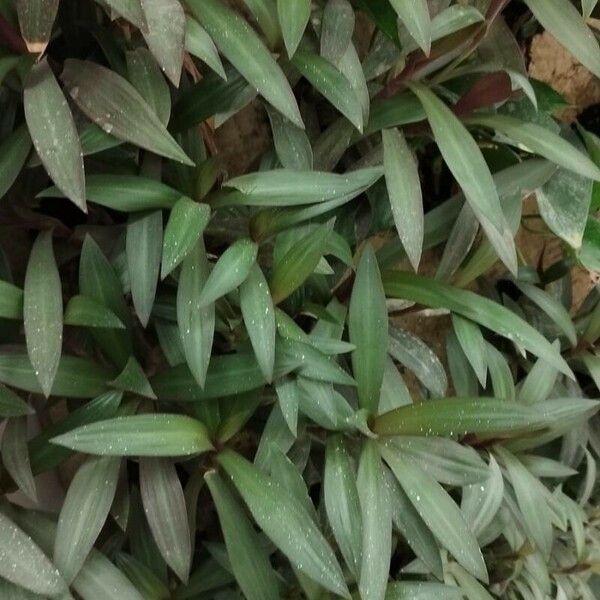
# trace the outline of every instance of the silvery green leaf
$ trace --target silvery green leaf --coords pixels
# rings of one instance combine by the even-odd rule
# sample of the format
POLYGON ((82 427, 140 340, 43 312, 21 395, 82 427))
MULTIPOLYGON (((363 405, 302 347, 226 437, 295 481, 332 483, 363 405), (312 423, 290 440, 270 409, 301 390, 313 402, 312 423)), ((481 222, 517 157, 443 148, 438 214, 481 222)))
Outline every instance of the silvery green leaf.
POLYGON ((406 384, 398 369, 391 358, 388 355, 385 360, 385 364, 383 380, 380 394, 379 415, 399 407, 411 404, 412 400, 406 384))
POLYGON ((448 571, 457 581, 462 591, 469 600, 493 600, 493 598, 483 586, 469 573, 458 564, 451 562, 448 566, 448 571))
POLYGON ((313 153, 310 142, 304 130, 299 127, 287 119, 280 112, 270 109, 267 105, 267 112, 273 134, 273 139, 278 158, 284 168, 286 169, 302 171, 310 171, 313 167, 313 153))
POLYGON ((215 45, 211 38, 204 28, 196 20, 189 16, 186 16, 185 35, 185 47, 186 51, 202 60, 216 73, 223 79, 227 81, 227 76, 215 45))
POLYGON ((528 454, 521 454, 519 457, 524 466, 536 477, 541 478, 547 477, 550 478, 559 478, 570 477, 577 474, 576 470, 566 465, 561 462, 544 456, 528 454))
MULTIPOLYGON (((554 365, 543 359, 539 358, 534 364, 520 386, 517 395, 517 399, 521 402, 528 404, 533 404, 546 400, 553 389, 558 375, 558 371, 554 365)), ((557 351, 560 349, 560 343, 557 339, 553 344, 557 351)))
POLYGON ((21 34, 29 52, 39 56, 43 54, 50 40, 53 26, 59 6, 59 0, 19 0, 16 4, 19 25, 21 34))
MULTIPOLYGON (((359 55, 353 43, 351 43, 339 61, 337 65, 340 71, 346 78, 349 82, 357 97, 362 109, 364 123, 368 123, 370 112, 370 93, 365 76, 359 55)), ((340 147, 344 146, 345 140, 343 136, 340 141, 340 147)), ((336 157, 333 154, 332 160, 336 157)))
POLYGON ((486 387, 487 372, 486 351, 486 343, 482 333, 477 324, 456 314, 452 314, 451 317, 454 331, 462 349, 483 388, 486 387))
POLYGON ((515 401, 515 392, 513 376, 507 361, 503 354, 492 344, 486 343, 486 359, 492 385, 493 393, 496 398, 515 401))
POLYGON ((443 365, 435 353, 419 338, 409 332, 393 326, 389 331, 388 352, 392 357, 414 373, 417 378, 434 396, 441 397, 445 396, 448 385, 447 377, 443 365))
POLYGON ((296 437, 297 431, 298 413, 300 400, 300 393, 296 379, 289 377, 284 377, 274 382, 275 389, 281 412, 288 426, 291 433, 296 437))
POLYGON ((270 48, 274 48, 281 39, 281 32, 278 17, 276 0, 242 0, 255 19, 258 25, 265 35, 269 43, 270 48))
POLYGON ((429 600, 432 598, 439 600, 462 600, 464 597, 462 590, 456 587, 437 583, 421 582, 393 582, 388 585, 385 600, 429 600))
POLYGON ((27 420, 25 416, 9 418, 6 423, 2 437, 1 448, 2 463, 5 468, 19 488, 28 498, 37 503, 37 495, 36 486, 31 467, 28 445, 27 430, 27 420))
POLYGON ((339 66, 339 62, 344 55, 352 41, 352 36, 354 32, 355 20, 354 10, 348 0, 328 0, 324 7, 322 19, 320 41, 320 54, 331 63, 339 66))
POLYGON ((145 19, 140 0, 105 0, 105 3, 109 6, 111 10, 120 15, 134 25, 141 29, 147 28, 146 27, 145 19))
POLYGON ((343 396, 329 383, 301 377, 298 381, 299 391, 299 410, 323 428, 336 431, 348 429, 349 420, 353 417, 353 410, 343 396))
POLYGON ((427 0, 389 0, 395 10, 413 38, 426 55, 430 53, 432 37, 432 24, 430 18, 427 0))
POLYGON ((288 56, 292 59, 302 39, 305 30, 310 18, 311 10, 311 0, 296 0, 292 3, 287 0, 277 0, 277 9, 278 17, 288 56))

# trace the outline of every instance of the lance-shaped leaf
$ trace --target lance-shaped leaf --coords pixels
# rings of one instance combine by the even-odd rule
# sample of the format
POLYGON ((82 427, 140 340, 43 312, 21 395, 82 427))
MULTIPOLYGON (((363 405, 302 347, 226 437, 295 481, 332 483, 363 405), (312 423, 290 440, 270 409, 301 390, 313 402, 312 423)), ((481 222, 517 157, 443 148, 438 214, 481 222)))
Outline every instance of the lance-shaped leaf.
POLYGON ((325 251, 326 245, 333 226, 333 221, 318 226, 301 240, 293 245, 286 253, 274 266, 271 277, 270 286, 273 301, 276 305, 281 302, 304 283, 309 276, 313 273, 325 251))
POLYGON ((347 78, 331 63, 318 55, 302 50, 297 50, 291 62, 309 82, 343 115, 361 132, 363 131, 363 115, 361 103, 347 78))
POLYGON ((64 322, 67 325, 88 327, 95 328, 109 328, 124 329, 125 325, 121 321, 112 311, 105 306, 89 297, 82 295, 76 295, 70 299, 65 309, 64 322))
POLYGON ((350 597, 340 568, 333 552, 312 518, 302 503, 292 495, 289 491, 239 455, 229 449, 218 455, 217 460, 231 478, 233 483, 244 500, 257 524, 273 542, 288 558, 296 568, 326 589, 347 598, 350 597))
POLYGON ((572 54, 597 77, 600 77, 600 49, 597 41, 593 33, 586 25, 573 4, 559 0, 525 0, 525 2, 541 25, 547 30, 572 54))
POLYGON ((328 520, 337 543, 348 567, 358 579, 360 572, 362 557, 362 518, 359 497, 356 482, 356 474, 346 444, 342 436, 330 436, 327 441, 324 475, 324 500, 328 520))
POLYGON ((411 458, 396 450, 383 444, 381 450, 382 455, 417 511, 439 541, 465 569, 482 581, 487 582, 488 578, 487 569, 477 542, 458 507, 449 495, 431 476, 421 469, 411 458))
POLYGON ((164 72, 174 86, 178 88, 183 62, 184 39, 185 33, 185 17, 182 5, 178 0, 140 0, 147 27, 142 29, 142 33, 149 48, 164 72))
POLYGON ((384 161, 385 176, 388 194, 394 220, 398 234, 413 268, 417 272, 421 256, 424 232, 424 219, 422 195, 417 165, 415 158, 401 132, 394 129, 383 131, 384 161))
POLYGON ((152 55, 146 48, 140 47, 126 53, 127 69, 128 78, 136 89, 147 101, 161 121, 166 126, 169 120, 171 108, 171 97, 169 87, 162 74, 160 69, 152 55))
POLYGON ((32 413, 34 411, 14 392, 0 383, 0 417, 13 417, 24 416, 32 413))
POLYGON ((245 326, 259 366, 267 382, 272 382, 273 374, 275 358, 275 347, 276 325, 274 307, 267 281, 262 271, 258 265, 253 265, 246 279, 240 286, 240 304, 245 326))
POLYGON ((264 98, 296 125, 303 127, 302 119, 291 88, 283 72, 255 32, 244 19, 217 0, 190 0, 186 3, 194 16, 207 31, 223 55, 264 98))
POLYGON ((45 397, 49 397, 59 365, 62 347, 63 314, 61 282, 52 247, 52 232, 44 232, 39 235, 32 248, 26 272, 24 291, 24 322, 28 353, 33 367, 45 397))
POLYGON ((383 173, 382 167, 371 167, 350 172, 342 175, 334 173, 308 171, 298 172, 282 169, 270 171, 261 171, 240 176, 226 182, 226 186, 235 188, 244 194, 243 199, 238 203, 244 205, 287 206, 315 203, 345 197, 349 200, 366 190, 380 178, 383 173))
POLYGON ((127 225, 126 240, 126 248, 127 264, 132 297, 135 309, 142 326, 146 327, 148 323, 154 302, 159 275, 162 251, 162 239, 163 233, 162 214, 159 210, 146 214, 131 216, 127 225))
POLYGON ((5 136, 0 146, 0 198, 2 198, 10 188, 21 171, 29 154, 32 142, 27 126, 23 124, 8 135, 5 136))
POLYGON ((392 541, 391 537, 392 531, 391 505, 378 446, 374 440, 365 439, 359 461, 357 486, 362 518, 362 555, 359 584, 362 599, 369 600, 383 600, 387 584, 390 565, 392 541))
POLYGON ((203 308, 237 288, 246 278, 255 263, 258 250, 257 244, 248 238, 243 238, 230 245, 219 259, 208 276, 199 297, 198 302, 199 307, 203 308))
POLYGON ((56 568, 33 540, 4 514, 0 512, 0 576, 17 585, 37 594, 50 596, 54 597, 68 592, 67 585, 56 568))
POLYGON ((202 307, 199 301, 202 290, 208 277, 208 261, 201 237, 183 262, 177 292, 177 320, 184 352, 188 366, 198 384, 203 388, 205 384, 206 376, 210 360, 215 326, 215 312, 214 303, 202 307))
POLYGON ((310 17, 311 11, 311 0, 298 0, 291 2, 284 0, 277 0, 277 9, 278 17, 288 56, 293 57, 302 38, 310 17))
POLYGON ((396 272, 385 272, 382 277, 387 296, 409 300, 434 308, 445 308, 473 321, 510 340, 518 343, 531 353, 545 360, 570 377, 573 377, 572 371, 556 349, 539 332, 509 309, 497 303, 472 292, 455 288, 418 275, 396 272))
POLYGON ((502 211, 497 191, 489 169, 478 146, 465 127, 445 104, 427 88, 420 84, 412 84, 411 88, 421 102, 441 153, 448 167, 460 185, 468 202, 481 224, 499 256, 512 273, 517 272, 517 258, 512 234, 502 211))
POLYGON ((389 333, 388 350, 390 355, 401 364, 413 372, 419 381, 435 396, 442 397, 446 394, 448 383, 444 367, 435 353, 419 338, 407 331, 392 326, 389 333))
POLYGON ((375 254, 369 243, 364 249, 358 266, 351 297, 348 316, 349 336, 351 341, 356 347, 352 354, 352 364, 354 376, 357 383, 360 405, 373 413, 377 413, 387 351, 388 322, 385 296, 375 254))
POLYGON ((160 155, 188 165, 193 165, 193 161, 188 157, 169 133, 153 110, 135 88, 126 80, 116 73, 95 63, 67 58, 61 77, 72 98, 84 114, 107 132, 117 138, 134 144, 160 155))
POLYGON ((481 397, 483 398, 452 398, 431 400, 398 408, 377 417, 373 425, 373 430, 380 435, 452 436, 456 434, 479 433, 504 433, 512 431, 526 430, 533 427, 542 427, 544 423, 544 415, 526 406, 502 399, 481 397))
MULTIPOLYGON (((180 192, 158 181, 140 176, 120 175, 90 175, 86 181, 86 197, 91 201, 111 209, 123 212, 133 212, 157 209, 171 209, 181 197, 180 192)), ((56 188, 48 188, 40 193, 37 197, 56 197, 61 195, 56 188)))
POLYGON ((185 48, 187 52, 197 57, 204 62, 217 74, 223 79, 227 81, 227 76, 215 45, 211 38, 204 28, 193 18, 186 16, 185 33, 185 48))
MULTIPOLYGON (((505 136, 515 143, 519 148, 525 148, 542 156, 562 167, 589 179, 600 180, 600 169, 588 156, 573 145, 549 129, 535 123, 522 121, 513 117, 505 115, 482 115, 468 119, 469 123, 491 128, 505 136)), ((600 58, 600 47, 598 53, 600 58)))
POLYGON ((487 373, 486 352, 486 342, 480 329, 473 321, 464 318, 456 314, 451 314, 453 328, 462 349, 483 388, 486 386, 487 373))
POLYGON ((511 453, 506 449, 498 447, 495 452, 508 473, 508 477, 513 487, 518 505, 523 517, 523 523, 529 538, 535 545, 538 551, 547 559, 550 555, 553 543, 552 518, 551 513, 540 488, 544 485, 529 472, 527 468, 511 453))
POLYGON ((142 368, 134 357, 130 357, 121 373, 113 380, 108 383, 118 389, 143 396, 148 398, 155 399, 156 397, 148 380, 142 368))
POLYGON ((215 471, 210 471, 204 476, 210 490, 218 515, 232 569, 238 583, 245 597, 251 600, 277 600, 279 593, 277 577, 271 565, 265 548, 240 504, 234 496, 226 482, 215 471))
POLYGON ((1 449, 2 463, 21 491, 34 502, 37 502, 37 494, 36 487, 31 468, 29 452, 27 445, 27 421, 25 417, 9 418, 3 433, 1 449))
POLYGON ((141 561, 126 553, 120 552, 116 558, 116 562, 119 568, 136 587, 142 593, 144 598, 168 598, 170 594, 169 589, 163 579, 148 566, 141 561))
POLYGON ((267 112, 273 134, 273 139, 278 158, 285 169, 304 171, 310 171, 313 167, 313 153, 309 139, 305 131, 292 123, 277 111, 271 109, 267 106, 267 112))
POLYGON ((91 457, 79 468, 70 485, 60 513, 54 547, 54 560, 66 582, 72 582, 86 560, 107 518, 116 490, 120 464, 120 457, 91 457))
POLYGON ((390 0, 390 3, 398 14, 400 18, 412 37, 426 55, 429 55, 431 49, 432 33, 432 27, 427 0, 390 0))
POLYGON ((24 107, 27 124, 36 151, 46 170, 59 189, 73 202, 85 212, 86 211, 84 166, 82 151, 74 121, 66 100, 45 58, 44 60, 31 68, 25 80, 24 95, 24 107))
MULTIPOLYGON (((80 293, 107 307, 128 327, 130 320, 129 312, 124 300, 121 284, 112 266, 91 236, 87 235, 84 241, 81 253, 79 276, 79 287, 80 293)), ((116 330, 94 330, 93 335, 99 346, 105 354, 113 360, 117 366, 123 368, 133 353, 131 339, 129 332, 116 330)))
POLYGON ((147 25, 145 19, 140 0, 105 0, 105 2, 111 9, 134 25, 141 29, 145 29, 147 25))
POLYGON ((269 48, 274 48, 281 40, 281 33, 278 18, 276 0, 242 0, 255 19, 258 25, 268 41, 269 48))
POLYGON ((167 414, 141 414, 110 419, 82 426, 52 439, 53 443, 78 451, 97 455, 120 456, 183 456, 206 452, 212 448, 206 428, 200 421, 186 416, 167 414))
POLYGON ((191 562, 191 545, 189 525, 183 490, 174 465, 170 460, 163 458, 145 458, 140 461, 140 488, 144 511, 155 541, 164 559, 182 581, 187 583, 191 562))
POLYGON ((355 16, 353 6, 346 0, 328 0, 323 11, 320 41, 320 55, 334 65, 338 65, 347 51, 351 43, 355 25, 355 16))
POLYGON ((206 204, 200 204, 182 196, 175 204, 171 210, 164 234, 162 256, 161 277, 165 278, 189 253, 195 245, 207 224, 210 217, 210 207, 206 204))
POLYGON ((24 293, 21 289, 9 282, 0 280, 0 318, 21 320, 23 317, 23 299, 24 293))
POLYGON ((29 52, 40 55, 44 52, 50 39, 52 29, 59 5, 59 0, 18 0, 16 3, 20 30, 29 52))

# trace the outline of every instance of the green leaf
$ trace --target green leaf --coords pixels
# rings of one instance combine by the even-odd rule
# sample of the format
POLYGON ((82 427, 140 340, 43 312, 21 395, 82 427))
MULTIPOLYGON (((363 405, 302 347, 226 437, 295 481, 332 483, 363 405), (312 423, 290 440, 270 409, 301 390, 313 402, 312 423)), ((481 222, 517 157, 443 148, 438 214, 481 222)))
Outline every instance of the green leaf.
POLYGON ((398 14, 400 18, 412 37, 425 54, 429 55, 431 49, 432 33, 432 26, 429 13, 429 8, 426 0, 390 0, 390 3, 398 14))
POLYGON ((313 152, 308 137, 304 131, 287 119, 277 111, 271 109, 266 107, 273 134, 273 139, 278 158, 285 169, 301 171, 310 171, 313 167, 313 152))
POLYGON ((236 499, 223 479, 213 470, 205 474, 205 479, 210 490, 218 515, 232 569, 244 596, 250 600, 275 600, 280 597, 277 577, 269 561, 269 557, 251 523, 248 519, 242 507, 236 499))
MULTIPOLYGON (((85 195, 91 201, 111 209, 123 212, 135 212, 156 209, 171 209, 181 197, 180 192, 158 181, 140 176, 118 175, 91 175, 87 178, 85 195)), ((62 195, 54 188, 49 188, 38 194, 38 197, 54 197, 62 195)))
POLYGON ((89 297, 81 295, 76 295, 71 298, 66 307, 64 317, 64 322, 66 325, 96 328, 109 328, 124 329, 125 325, 121 321, 112 311, 105 306, 89 297))
POLYGON ((216 47, 214 43, 204 28, 193 18, 186 16, 185 33, 185 48, 187 52, 197 57, 205 63, 219 76, 226 81, 227 77, 216 47))
POLYGON ((330 62, 314 53, 302 50, 297 50, 294 55, 291 62, 309 82, 319 92, 343 115, 361 132, 363 131, 363 114, 361 104, 348 79, 330 62))
POLYGON ((24 107, 27 124, 36 151, 46 170, 59 189, 75 204, 85 212, 87 211, 85 199, 85 181, 82 151, 74 121, 66 100, 45 58, 43 61, 32 67, 25 80, 24 97, 24 107))
POLYGON ((390 500, 387 490, 381 458, 377 444, 374 440, 366 439, 363 444, 358 467, 357 487, 362 517, 362 556, 359 583, 359 589, 364 600, 375 600, 384 599, 390 565, 392 541, 392 526, 390 500))
POLYGON ((182 581, 187 584, 192 559, 190 533, 183 490, 174 465, 171 461, 165 458, 142 458, 140 462, 140 488, 144 511, 155 541, 164 559, 182 581))
POLYGON ((276 0, 242 0, 255 19, 258 25, 264 34, 269 43, 269 47, 274 48, 281 39, 281 34, 278 19, 276 0))
POLYGON ((116 562, 119 568, 136 587, 144 598, 150 598, 165 599, 170 596, 170 592, 165 582, 146 565, 132 556, 121 551, 116 558, 116 562))
POLYGON ((200 297, 208 276, 208 261, 201 237, 185 259, 181 269, 177 293, 177 320, 184 352, 188 366, 199 386, 204 389, 206 377, 211 355, 215 324, 215 312, 214 303, 204 306, 200 305, 200 297))
POLYGON ((311 0, 295 0, 293 3, 286 0, 277 0, 277 8, 278 18, 286 47, 288 56, 293 57, 299 45, 311 15, 311 0))
POLYGON ((25 123, 6 136, 0 145, 0 198, 2 198, 8 191, 21 171, 29 155, 32 143, 28 128, 25 123))
POLYGON ((504 433, 529 429, 543 424, 543 416, 531 409, 518 403, 501 399, 483 398, 450 398, 430 400, 421 403, 401 407, 377 417, 373 424, 373 431, 380 435, 452 436, 456 434, 479 433, 504 433))
POLYGON ((61 282, 52 247, 52 231, 40 234, 33 245, 26 271, 24 291, 24 323, 28 354, 44 395, 49 397, 60 361, 62 346, 63 314, 61 282))
POLYGON ((325 588, 346 598, 350 597, 340 568, 332 550, 303 504, 282 486, 239 455, 230 450, 225 450, 217 456, 217 460, 227 473, 248 507, 257 524, 273 542, 288 558, 297 569, 325 588))
POLYGON ((243 238, 233 242, 221 256, 208 276, 198 299, 198 307, 203 308, 225 295, 236 289, 245 280, 255 263, 258 250, 258 245, 248 238, 243 238))
POLYGON ((354 376, 357 382, 360 406, 375 414, 378 407, 387 351, 388 320, 385 296, 377 263, 372 247, 368 244, 364 249, 358 265, 350 302, 348 317, 349 339, 356 347, 352 354, 352 364, 354 376))
POLYGON ((428 474, 419 467, 411 458, 387 445, 382 445, 381 452, 383 457, 419 514, 439 541, 466 570, 484 582, 488 581, 487 569, 477 542, 459 509, 444 489, 428 474))
POLYGON ((481 584, 459 565, 455 563, 450 563, 448 566, 448 572, 454 577, 467 598, 474 600, 494 600, 494 599, 481 584))
POLYGON ((266 381, 270 383, 273 378, 273 374, 275 358, 275 347, 276 325, 274 307, 267 281, 260 267, 255 264, 250 270, 247 277, 240 287, 240 304, 245 326, 259 366, 266 381))
POLYGON ((299 127, 303 127, 302 119, 290 86, 283 72, 255 32, 244 19, 225 6, 218 0, 188 0, 187 4, 193 15, 207 31, 223 55, 267 101, 299 127))
POLYGON ((432 598, 439 600, 462 600, 464 595, 461 589, 456 587, 437 583, 421 582, 393 582, 388 585, 386 596, 386 600, 429 600, 432 598))
POLYGON ((0 280, 0 318, 20 320, 23 319, 23 311, 24 307, 23 298, 24 295, 22 290, 13 284, 6 281, 0 280))
POLYGON ((389 332, 389 337, 387 350, 394 359, 413 372, 419 381, 435 396, 442 397, 446 394, 448 383, 444 367, 435 353, 419 338, 407 331, 392 326, 389 332))
POLYGON ((515 401, 515 391, 513 377, 509 364, 503 354, 489 342, 486 346, 486 357, 492 384, 493 393, 496 398, 515 401))
POLYGON ((162 123, 166 126, 169 120, 171 109, 171 99, 169 87, 164 78, 159 67, 149 51, 143 47, 139 47, 132 51, 127 51, 126 56, 128 78, 141 96, 145 98, 156 114, 162 123))
MULTIPOLYGON (((88 297, 106 307, 115 314, 126 327, 130 324, 129 312, 124 300, 121 284, 112 266, 91 236, 86 235, 81 252, 79 275, 79 290, 81 294, 88 297)), ((101 350, 114 361, 118 367, 123 368, 133 353, 131 338, 129 332, 117 330, 93 330, 93 335, 101 350)))
POLYGON ((487 372, 486 351, 486 342, 480 329, 473 321, 464 318, 457 314, 451 314, 453 328, 462 349, 482 387, 486 387, 487 372))
POLYGON ((19 0, 16 4, 20 29, 24 40, 30 53, 39 55, 43 54, 49 42, 53 25, 58 10, 59 0, 19 0))
POLYGON ((421 102, 441 153, 448 167, 460 185, 467 201, 480 222, 500 258, 514 275, 517 270, 517 261, 513 238, 501 208, 497 190, 488 167, 478 146, 467 130, 446 105, 427 88, 420 84, 411 84, 411 88, 421 102))
POLYGON ((72 582, 82 567, 104 525, 114 498, 119 474, 120 458, 112 457, 92 457, 81 466, 70 483, 59 517, 54 547, 54 561, 67 582, 72 582))
POLYGON ((358 491, 356 485, 356 475, 347 446, 342 436, 338 435, 328 437, 326 448, 323 487, 324 500, 327 517, 337 544, 348 567, 356 578, 359 577, 362 559, 362 518, 358 491))
POLYGON ((177 266, 182 262, 196 244, 210 218, 210 209, 208 205, 194 202, 188 198, 182 196, 175 204, 171 210, 164 234, 162 257, 161 277, 164 279, 177 266))
POLYGON ((547 30, 580 62, 599 78, 600 76, 600 49, 593 33, 586 25, 576 8, 570 3, 566 3, 559 0, 525 0, 526 4, 543 27, 547 30))
POLYGON ((574 325, 568 312, 561 303, 548 293, 541 289, 531 284, 525 282, 515 281, 516 284, 520 291, 544 312, 560 329, 565 335, 573 347, 577 344, 577 334, 574 325))
POLYGON ((14 481, 22 492, 35 503, 37 503, 37 495, 36 486, 31 469, 29 452, 27 445, 27 419, 24 417, 15 417, 7 420, 3 434, 1 447, 2 463, 14 481))
POLYGON ((67 586, 56 568, 33 540, 5 515, 0 512, 0 576, 17 585, 40 595, 55 596, 69 592, 67 586))
POLYGON ((104 0, 105 2, 111 9, 136 26, 141 29, 145 29, 147 25, 145 21, 144 13, 143 13, 140 0, 104 0))
POLYGON ((589 157, 567 141, 547 128, 532 122, 525 122, 510 116, 497 114, 498 115, 482 115, 469 118, 466 122, 491 128, 505 136, 518 147, 538 154, 564 168, 591 179, 600 180, 600 170, 589 157))
POLYGON ((84 425, 52 439, 53 443, 81 452, 91 454, 113 456, 185 456, 205 452, 212 448, 205 426, 200 422, 187 416, 167 414, 142 414, 115 418, 84 425))
POLYGON ((415 274, 395 272, 384 272, 383 277, 384 288, 389 296, 413 301, 434 308, 444 308, 471 320, 510 340, 518 343, 534 355, 544 359, 569 377, 573 377, 571 370, 559 353, 537 330, 504 306, 469 291, 457 289, 415 274))
POLYGON ((328 0, 324 7, 322 20, 320 42, 320 55, 334 65, 338 65, 351 44, 355 25, 355 17, 354 10, 348 0, 328 0))
POLYGON ((528 536, 547 561, 552 549, 553 541, 552 518, 549 508, 540 489, 543 484, 528 471, 516 457, 503 447, 498 447, 494 450, 506 469, 510 481, 514 490, 518 506, 523 516, 523 525, 528 536))
POLYGON ((114 380, 108 382, 111 386, 121 390, 153 399, 157 399, 148 380, 142 368, 134 357, 130 357, 122 371, 114 380))
POLYGON ((126 240, 126 249, 127 263, 132 297, 134 306, 139 319, 143 327, 147 326, 154 303, 160 268, 163 240, 163 234, 162 215, 161 210, 149 213, 130 217, 127 225, 126 240))
POLYGON ((453 486, 464 486, 485 480, 488 474, 488 468, 474 449, 460 444, 450 439, 435 437, 399 436, 389 443, 406 455, 411 457, 422 469, 441 483, 453 486))
POLYGON ((92 62, 67 58, 61 77, 73 100, 86 116, 113 136, 170 159, 193 166, 193 163, 168 132, 150 106, 131 84, 117 73, 92 62))
POLYGON ((243 197, 235 203, 250 206, 293 206, 313 203, 345 197, 349 200, 359 195, 376 182, 383 173, 382 167, 373 167, 355 171, 342 175, 334 173, 307 171, 300 172, 283 169, 251 173, 237 177, 226 182, 227 187, 234 187, 242 193, 243 197))
POLYGON ((271 277, 270 287, 273 303, 278 304, 284 300, 304 283, 309 276, 313 273, 325 251, 326 245, 333 226, 333 221, 318 226, 302 239, 293 245, 279 261, 274 265, 271 277))
POLYGON ((1 384, 0 385, 0 417, 15 417, 24 416, 32 413, 33 411, 17 394, 8 388, 1 384))
POLYGON ((141 31, 150 50, 166 75, 175 87, 179 86, 183 61, 184 40, 185 32, 185 17, 183 8, 178 0, 140 0, 147 27, 141 31))
POLYGON ((417 272, 422 252, 424 232, 424 219, 422 193, 416 160, 401 132, 395 129, 383 130, 384 162, 385 176, 389 199, 397 231, 413 269, 417 272))
POLYGON ((356 0, 356 4, 367 13, 382 32, 396 44, 399 44, 398 36, 397 15, 390 4, 388 0, 356 0))
POLYGON ((581 248, 592 196, 592 181, 573 172, 565 169, 559 169, 551 179, 536 192, 538 206, 542 217, 544 221, 551 231, 568 243, 572 247, 576 249, 581 248))

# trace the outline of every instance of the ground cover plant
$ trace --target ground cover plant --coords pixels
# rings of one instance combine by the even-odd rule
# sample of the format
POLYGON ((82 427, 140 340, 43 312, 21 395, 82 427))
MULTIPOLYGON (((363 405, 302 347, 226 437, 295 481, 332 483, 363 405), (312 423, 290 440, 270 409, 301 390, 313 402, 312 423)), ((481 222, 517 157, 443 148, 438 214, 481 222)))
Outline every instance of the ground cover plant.
POLYGON ((314 0, 0 0, 0 415, 3 420, 0 485, 0 599, 50 598, 94 600, 295 599, 594 599, 600 594, 600 517, 596 474, 599 453, 600 296, 593 282, 600 267, 600 143, 591 120, 567 125, 556 118, 567 104, 553 89, 527 76, 528 40, 545 29, 594 75, 600 76, 594 0, 314 0), (251 109, 268 135, 251 141, 261 156, 246 169, 219 132, 251 109), (553 250, 532 261, 524 242, 553 250), (584 276, 586 296, 574 295, 572 281, 584 276))

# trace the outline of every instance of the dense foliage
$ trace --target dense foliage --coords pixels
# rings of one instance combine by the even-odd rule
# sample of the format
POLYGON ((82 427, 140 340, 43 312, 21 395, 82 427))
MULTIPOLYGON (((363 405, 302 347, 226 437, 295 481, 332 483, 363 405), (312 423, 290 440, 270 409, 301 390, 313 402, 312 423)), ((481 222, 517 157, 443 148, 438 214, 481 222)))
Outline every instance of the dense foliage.
POLYGON ((600 592, 600 529, 596 469, 600 448, 599 389, 600 294, 592 284, 583 302, 571 292, 575 272, 589 281, 600 268, 600 139, 583 124, 565 125, 555 118, 566 102, 546 85, 529 78, 524 60, 530 37, 545 28, 592 73, 600 75, 593 0, 247 0, 0 0, 0 415, 5 421, 1 444, 0 599, 152 600, 322 598, 403 599, 594 599, 600 592), (269 132, 268 150, 243 174, 218 134, 251 106, 269 132), (59 472, 65 495, 49 505, 46 473, 59 472), (553 247, 534 264, 522 244, 553 247))

